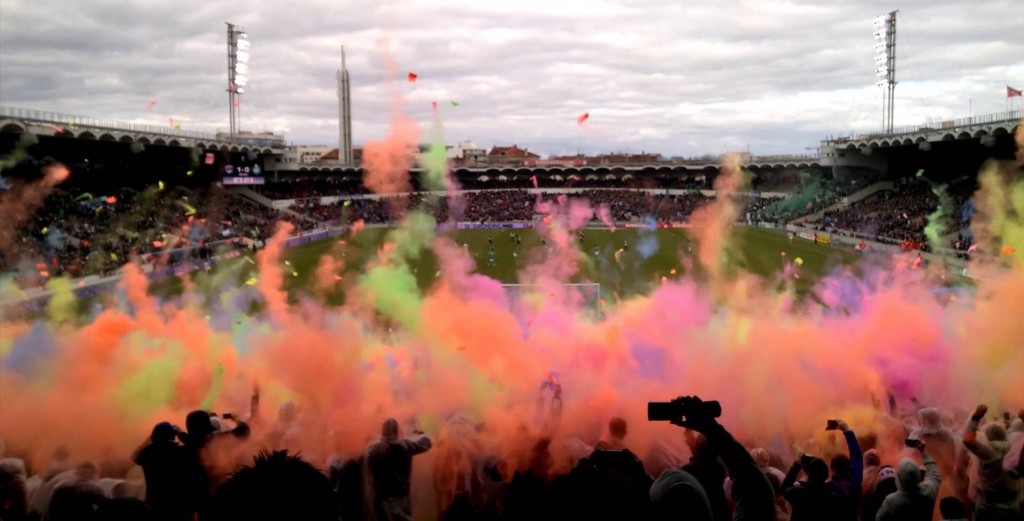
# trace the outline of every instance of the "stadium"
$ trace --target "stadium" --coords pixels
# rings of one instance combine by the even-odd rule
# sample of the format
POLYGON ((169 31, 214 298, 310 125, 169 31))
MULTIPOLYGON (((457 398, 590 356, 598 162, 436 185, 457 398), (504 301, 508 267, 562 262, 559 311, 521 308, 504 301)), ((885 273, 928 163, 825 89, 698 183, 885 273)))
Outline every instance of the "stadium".
MULTIPOLYGON (((249 33, 228 23, 229 132, 203 130, 0 106, 0 519, 755 519, 1024 519, 1024 350, 1024 329, 1015 312, 1024 296, 1024 180, 1024 133, 1021 109, 898 128, 827 137, 809 154, 722 153, 673 157, 652 152, 541 153, 516 145, 445 141, 445 125, 460 117, 433 104, 431 118, 418 123, 393 105, 385 137, 353 143, 350 80, 345 49, 337 75, 337 147, 294 144, 280 132, 243 132, 239 100, 248 92, 249 33)), ((875 21, 882 39, 895 46, 895 12, 875 21)), ((605 132, 587 111, 575 123, 588 139, 605 132)), ((403 83, 426 82, 430 74, 409 72, 403 83)), ((895 86, 893 57, 881 86, 895 86)))

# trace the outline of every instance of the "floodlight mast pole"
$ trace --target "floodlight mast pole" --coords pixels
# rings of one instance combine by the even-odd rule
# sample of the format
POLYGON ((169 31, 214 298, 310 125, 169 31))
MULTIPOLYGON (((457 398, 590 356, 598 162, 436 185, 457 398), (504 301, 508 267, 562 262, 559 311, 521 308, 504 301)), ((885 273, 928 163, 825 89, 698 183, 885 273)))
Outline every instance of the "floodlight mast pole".
POLYGON ((896 83, 896 31, 897 11, 893 11, 888 14, 887 22, 888 26, 887 51, 888 62, 887 66, 888 70, 888 109, 886 133, 892 134, 894 127, 894 94, 896 83))
POLYGON ((227 91, 229 95, 229 132, 231 137, 234 138, 236 133, 235 103, 234 74, 234 63, 236 52, 234 33, 234 25, 230 23, 226 23, 227 27, 227 35, 228 49, 227 58, 228 80, 228 86, 227 91))

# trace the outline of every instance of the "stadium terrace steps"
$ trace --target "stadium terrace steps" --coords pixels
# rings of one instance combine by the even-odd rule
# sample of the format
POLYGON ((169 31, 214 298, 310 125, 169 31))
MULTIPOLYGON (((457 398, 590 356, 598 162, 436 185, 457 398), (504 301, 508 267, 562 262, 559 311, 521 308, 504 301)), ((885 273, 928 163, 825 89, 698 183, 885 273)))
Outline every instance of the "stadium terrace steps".
POLYGON ((835 203, 809 215, 801 217, 796 220, 805 220, 809 222, 815 222, 823 218, 826 212, 832 211, 845 208, 852 204, 862 200, 881 191, 894 190, 896 185, 891 181, 879 181, 868 186, 854 193, 844 197, 835 203))
POLYGON ((275 207, 272 200, 265 196, 256 192, 250 188, 242 187, 234 187, 228 190, 233 195, 248 199, 263 206, 274 209, 284 214, 292 216, 297 219, 304 220, 309 220, 306 216, 289 208, 281 208, 275 207))

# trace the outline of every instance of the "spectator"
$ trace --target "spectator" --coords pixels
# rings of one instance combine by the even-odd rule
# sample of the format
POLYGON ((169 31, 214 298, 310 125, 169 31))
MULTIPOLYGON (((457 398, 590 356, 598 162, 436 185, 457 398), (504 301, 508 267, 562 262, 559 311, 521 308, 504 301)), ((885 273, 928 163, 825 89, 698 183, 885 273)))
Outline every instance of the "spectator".
POLYGON ((203 518, 211 521, 242 519, 337 521, 339 517, 337 502, 329 480, 325 475, 308 463, 296 456, 289 455, 287 451, 261 452, 250 466, 244 466, 216 490, 209 515, 203 518))
POLYGON ((842 500, 843 506, 843 518, 856 521, 860 507, 861 490, 863 478, 863 456, 857 438, 844 421, 837 420, 838 428, 843 434, 848 446, 849 456, 841 454, 834 456, 830 463, 832 474, 830 485, 831 490, 834 495, 842 500))
POLYGON ((381 439, 369 447, 366 457, 366 462, 372 484, 373 503, 374 513, 379 521, 398 520, 412 520, 412 506, 409 494, 413 456, 425 452, 431 448, 431 440, 422 432, 415 432, 413 436, 408 438, 401 438, 398 422, 392 417, 383 422, 381 439))
POLYGON ((782 485, 783 494, 792 507, 791 521, 817 520, 822 519, 841 519, 845 514, 847 506, 843 500, 833 492, 832 488, 827 482, 829 471, 828 465, 820 458, 804 455, 792 465, 782 485), (807 481, 798 482, 795 480, 802 471, 807 476, 807 481))
POLYGON ((945 497, 940 500, 939 507, 943 521, 967 521, 966 508, 963 502, 954 497, 945 497))
MULTIPOLYGON (((720 456, 732 479, 732 498, 734 506, 731 518, 735 521, 750 520, 773 519, 775 515, 774 495, 770 484, 746 449, 739 443, 713 418, 698 414, 674 420, 673 424, 701 433, 712 451, 720 456)), ((703 403, 698 397, 681 397, 684 409, 690 411, 703 411, 703 403)), ((690 513, 677 510, 676 517, 682 519, 690 513)), ((717 520, 730 518, 727 513, 724 518, 712 517, 717 520)), ((684 501, 679 505, 692 504, 692 501, 684 501)), ((680 478, 674 474, 666 479, 680 478)), ((699 510, 698 517, 704 510, 699 510)), ((714 505, 711 512, 714 516, 714 505)))
POLYGON ((988 411, 988 407, 983 404, 977 407, 966 427, 963 442, 975 459, 977 474, 972 477, 972 498, 974 502, 974 517, 976 521, 1019 519, 1021 504, 1021 479, 1015 479, 1003 468, 1003 461, 1009 450, 1005 427, 996 421, 985 426, 985 441, 979 440, 977 436, 978 425, 988 411))
POLYGON ((622 418, 613 418, 609 424, 609 439, 598 444, 596 449, 577 464, 570 475, 572 490, 578 496, 570 502, 575 505, 573 512, 581 518, 627 519, 647 517, 650 505, 649 494, 653 480, 648 476, 640 459, 624 445, 624 441, 627 431, 627 424, 622 418))
POLYGON ((895 469, 888 465, 878 468, 877 476, 873 484, 865 492, 863 498, 861 520, 875 520, 883 502, 888 496, 897 492, 897 474, 895 469))
POLYGON ((919 467, 912 459, 905 458, 899 462, 897 473, 897 492, 886 497, 878 511, 876 519, 880 521, 929 521, 932 516, 940 483, 940 477, 937 465, 925 450, 925 443, 920 443, 918 447, 926 468, 926 475, 923 481, 919 467))
POLYGON ((171 521, 176 520, 190 520, 196 508, 195 499, 188 486, 190 478, 186 448, 177 443, 178 430, 169 423, 163 422, 155 426, 148 440, 134 452, 132 460, 143 468, 146 486, 146 502, 161 520, 171 521))

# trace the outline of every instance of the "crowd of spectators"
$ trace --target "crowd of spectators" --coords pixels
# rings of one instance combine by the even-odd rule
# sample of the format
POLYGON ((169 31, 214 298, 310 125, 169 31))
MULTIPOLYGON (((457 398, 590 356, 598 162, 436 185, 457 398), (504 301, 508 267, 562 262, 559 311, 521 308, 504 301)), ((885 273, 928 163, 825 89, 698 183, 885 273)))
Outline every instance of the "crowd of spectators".
MULTIPOLYGON (((930 217, 940 206, 940 199, 928 183, 920 182, 891 191, 885 191, 837 210, 825 212, 823 218, 815 225, 818 229, 850 234, 859 237, 894 244, 909 244, 915 249, 927 248, 927 239, 924 231, 930 217)), ((943 209, 939 232, 943 238, 956 232, 957 238, 949 238, 949 247, 964 251, 970 247, 971 241, 958 232, 965 226, 962 208, 971 195, 970 187, 964 182, 949 189, 947 203, 951 207, 943 209)))
MULTIPOLYGON (((112 454, 100 461, 81 461, 63 447, 56 448, 48 467, 39 468, 15 447, 0 448, 0 518, 9 521, 44 519, 56 521, 282 519, 325 520, 410 520, 414 517, 451 520, 588 519, 849 521, 1022 520, 1024 414, 989 415, 988 407, 980 404, 969 418, 912 401, 912 407, 898 407, 891 396, 888 411, 879 410, 880 420, 855 433, 843 419, 821 420, 837 435, 823 444, 808 443, 780 452, 749 442, 743 445, 717 419, 714 405, 694 396, 674 399, 668 421, 682 428, 680 437, 689 459, 660 450, 636 451, 625 419, 604 417, 608 430, 590 435, 567 431, 559 384, 552 385, 553 395, 537 402, 542 426, 505 432, 457 414, 428 434, 413 427, 407 436, 397 419, 385 419, 378 437, 360 451, 338 452, 337 448, 309 451, 322 457, 311 462, 292 454, 323 423, 289 402, 281 406, 276 419, 264 418, 255 392, 249 410, 238 416, 195 410, 187 415, 184 430, 167 421, 156 424, 133 454, 112 454), (414 503, 412 479, 423 479, 434 500, 414 503), (431 468, 412 472, 420 454, 432 451, 431 468)), ((337 428, 321 438, 339 437, 337 428)), ((742 412, 725 411, 730 420, 742 412)))

